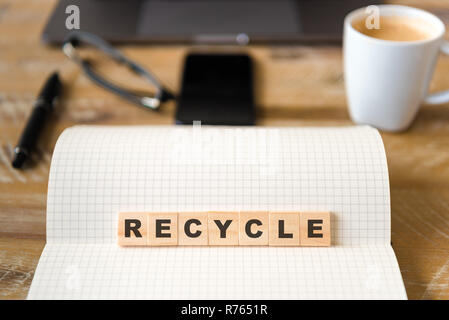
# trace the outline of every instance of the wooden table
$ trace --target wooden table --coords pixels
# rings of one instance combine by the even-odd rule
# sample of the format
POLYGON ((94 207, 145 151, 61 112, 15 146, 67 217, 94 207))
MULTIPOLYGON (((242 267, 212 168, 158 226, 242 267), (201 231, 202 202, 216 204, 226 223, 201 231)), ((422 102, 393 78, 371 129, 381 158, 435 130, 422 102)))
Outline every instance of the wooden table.
MULTIPOLYGON (((46 47, 39 42, 41 31, 54 5, 55 0, 0 0, 0 299, 21 299, 26 297, 40 255, 45 243, 45 219, 48 173, 53 148, 57 138, 64 128, 77 124, 173 124, 175 104, 168 104, 157 114, 134 106, 97 87, 81 74, 78 68, 62 54, 60 49, 46 47), (55 125, 47 130, 45 142, 41 144, 32 166, 24 171, 13 170, 10 164, 13 149, 35 97, 47 75, 54 70, 60 70, 65 84, 65 91, 55 125)), ((449 104, 439 106, 423 106, 411 128, 402 134, 382 133, 387 153, 390 173, 392 213, 392 239, 409 298, 414 299, 449 299, 449 104)), ((258 46, 240 48, 222 47, 218 50, 241 51, 250 53, 255 60, 256 101, 259 108, 259 124, 274 126, 338 126, 351 124, 347 111, 343 83, 341 46, 258 46)), ((183 58, 188 51, 216 50, 216 47, 158 46, 127 46, 122 48, 125 53, 156 73, 163 82, 174 90, 178 90, 183 58)), ((449 58, 441 55, 431 87, 432 91, 449 88, 449 58)), ((416 1, 394 1, 424 7, 449 22, 449 3, 445 1, 416 1)), ((124 81, 128 80, 127 75, 121 75, 124 81)))

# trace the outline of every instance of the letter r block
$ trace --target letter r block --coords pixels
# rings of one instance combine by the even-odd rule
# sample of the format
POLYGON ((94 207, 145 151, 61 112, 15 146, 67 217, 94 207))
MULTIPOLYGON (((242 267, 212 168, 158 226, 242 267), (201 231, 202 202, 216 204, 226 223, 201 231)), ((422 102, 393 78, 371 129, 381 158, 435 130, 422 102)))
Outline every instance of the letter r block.
POLYGON ((269 246, 300 246, 299 223, 299 212, 269 212, 269 246))
POLYGON ((330 212, 301 212, 300 217, 300 239, 301 246, 331 246, 331 225, 330 212))
POLYGON ((209 245, 214 246, 235 246, 239 244, 239 212, 220 212, 216 211, 214 212, 209 212, 208 217, 208 225, 209 245))
POLYGON ((141 213, 120 212, 118 216, 118 244, 121 246, 144 246, 148 245, 148 214, 140 212, 141 213))
POLYGON ((269 242, 269 218, 268 211, 241 211, 239 217, 239 245, 258 246, 267 246, 269 242))
POLYGON ((181 246, 208 246, 208 212, 178 212, 178 244, 181 246))
POLYGON ((178 213, 149 213, 148 218, 148 242, 149 246, 176 246, 178 243, 178 213))

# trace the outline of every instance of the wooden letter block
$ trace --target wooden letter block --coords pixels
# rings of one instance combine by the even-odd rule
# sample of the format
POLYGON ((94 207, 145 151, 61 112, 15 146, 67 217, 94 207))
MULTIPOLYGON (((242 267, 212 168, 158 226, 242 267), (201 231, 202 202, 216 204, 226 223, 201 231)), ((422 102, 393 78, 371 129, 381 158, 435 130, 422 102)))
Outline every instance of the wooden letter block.
POLYGON ((239 216, 239 212, 220 212, 216 211, 214 212, 209 212, 208 217, 208 225, 209 245, 226 246, 239 245, 239 221, 238 223, 239 216))
POLYGON ((331 229, 330 212, 301 212, 300 217, 300 242, 301 246, 331 246, 331 229))
POLYGON ((183 246, 208 246, 208 212, 178 212, 178 245, 183 246))
POLYGON ((178 243, 178 213, 149 213, 148 224, 148 244, 151 246, 176 246, 178 243))
POLYGON ((300 242, 299 231, 299 212, 269 212, 269 246, 299 246, 300 242))
POLYGON ((118 216, 118 244, 121 246, 146 246, 148 241, 148 213, 136 213, 120 212, 118 216))
POLYGON ((268 211, 256 211, 252 212, 246 211, 247 212, 241 211, 239 217, 239 245, 247 245, 264 246, 268 245, 269 241, 269 226, 268 211))

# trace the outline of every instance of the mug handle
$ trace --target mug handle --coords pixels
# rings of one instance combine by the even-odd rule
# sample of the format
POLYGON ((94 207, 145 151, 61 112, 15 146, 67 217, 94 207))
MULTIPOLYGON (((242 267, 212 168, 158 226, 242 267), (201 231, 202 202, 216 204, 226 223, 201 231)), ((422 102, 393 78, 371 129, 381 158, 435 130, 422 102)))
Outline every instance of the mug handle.
MULTIPOLYGON (((441 104, 449 102, 449 90, 445 90, 445 91, 436 92, 429 95, 425 98, 424 102, 427 104, 435 105, 436 104, 441 104)), ((449 42, 445 41, 444 41, 440 49, 444 54, 449 55, 449 42)))

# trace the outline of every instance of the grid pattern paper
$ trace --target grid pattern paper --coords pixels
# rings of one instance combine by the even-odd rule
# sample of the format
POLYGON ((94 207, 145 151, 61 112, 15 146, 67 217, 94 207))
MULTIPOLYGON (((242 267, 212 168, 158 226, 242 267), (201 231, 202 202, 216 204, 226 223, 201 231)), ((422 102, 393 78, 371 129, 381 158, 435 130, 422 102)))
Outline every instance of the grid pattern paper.
POLYGON ((382 141, 377 131, 368 127, 322 128, 241 128, 185 126, 179 127, 118 127, 78 126, 66 130, 59 139, 52 159, 47 200, 47 244, 39 263, 28 298, 67 298, 224 299, 373 298, 382 299, 406 297, 400 273, 390 242, 390 203, 387 165, 382 141), (332 211, 332 248, 209 247, 121 248, 117 245, 117 212, 141 211, 165 212, 223 210, 332 211))

